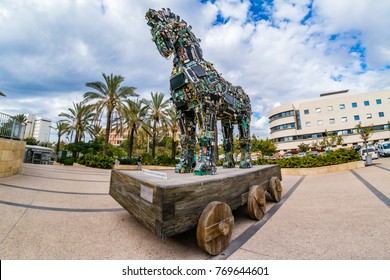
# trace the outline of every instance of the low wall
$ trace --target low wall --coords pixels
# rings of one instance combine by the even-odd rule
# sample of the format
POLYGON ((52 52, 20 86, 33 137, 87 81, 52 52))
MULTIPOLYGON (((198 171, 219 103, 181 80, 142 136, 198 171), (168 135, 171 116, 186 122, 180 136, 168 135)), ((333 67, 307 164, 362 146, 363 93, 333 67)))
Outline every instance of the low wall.
POLYGON ((14 175, 19 173, 23 159, 25 147, 25 142, 21 141, 5 139, 0 139, 0 177, 6 177, 14 175))
MULTIPOLYGON (((146 165, 142 165, 143 170, 144 169, 155 170, 173 170, 176 168, 174 167, 164 166, 146 165)), ((137 165, 114 165, 114 169, 119 170, 137 170, 137 165)))
POLYGON ((283 168, 281 169, 282 175, 301 175, 299 176, 314 175, 325 174, 337 172, 345 171, 353 169, 361 168, 365 167, 365 162, 363 161, 354 161, 356 162, 352 162, 336 165, 327 166, 314 168, 283 168))

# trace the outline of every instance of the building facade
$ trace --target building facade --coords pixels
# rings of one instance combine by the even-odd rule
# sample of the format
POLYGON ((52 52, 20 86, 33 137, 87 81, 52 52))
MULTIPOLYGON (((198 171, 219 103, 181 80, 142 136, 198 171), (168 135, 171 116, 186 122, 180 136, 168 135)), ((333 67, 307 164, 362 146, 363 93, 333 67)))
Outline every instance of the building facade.
POLYGON ((49 142, 50 138, 51 122, 51 120, 40 117, 37 117, 33 114, 29 114, 27 117, 27 123, 25 131, 24 138, 33 137, 37 140, 44 143, 49 142))
POLYGON ((318 98, 295 103, 285 104, 272 109, 269 118, 271 138, 277 145, 279 150, 284 151, 296 149, 302 143, 312 146, 315 142, 319 143, 325 134, 341 136, 343 141, 341 146, 349 146, 359 144, 363 142, 355 128, 360 122, 363 128, 373 124, 374 132, 368 141, 374 142, 379 141, 388 141, 390 137, 389 123, 390 119, 390 90, 377 92, 361 93, 351 93, 347 90, 343 91, 322 94, 318 98))

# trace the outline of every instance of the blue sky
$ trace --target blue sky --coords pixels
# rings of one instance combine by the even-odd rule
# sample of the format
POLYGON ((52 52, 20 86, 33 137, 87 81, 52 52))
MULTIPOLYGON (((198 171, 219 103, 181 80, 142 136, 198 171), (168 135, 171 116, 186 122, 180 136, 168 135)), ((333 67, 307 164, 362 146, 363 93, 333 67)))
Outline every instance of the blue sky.
POLYGON ((264 1, 248 0, 168 0, 164 1, 152 0, 139 1, 133 0, 0 0, 0 90, 8 96, 0 98, 0 112, 9 114, 30 113, 57 121, 59 113, 72 106, 72 102, 79 102, 86 91, 85 83, 102 80, 102 73, 121 75, 125 77, 124 85, 135 86, 140 97, 149 97, 151 92, 163 92, 169 98, 169 79, 172 62, 161 57, 153 44, 144 16, 148 8, 158 9, 168 7, 191 25, 196 36, 200 38, 205 59, 212 62, 223 77, 236 85, 241 85, 251 98, 254 113, 252 119, 252 132, 261 137, 269 137, 268 113, 271 108, 283 103, 318 97, 321 93, 346 89, 357 92, 377 91, 390 88, 390 16, 390 1, 348 0, 268 0, 264 1))

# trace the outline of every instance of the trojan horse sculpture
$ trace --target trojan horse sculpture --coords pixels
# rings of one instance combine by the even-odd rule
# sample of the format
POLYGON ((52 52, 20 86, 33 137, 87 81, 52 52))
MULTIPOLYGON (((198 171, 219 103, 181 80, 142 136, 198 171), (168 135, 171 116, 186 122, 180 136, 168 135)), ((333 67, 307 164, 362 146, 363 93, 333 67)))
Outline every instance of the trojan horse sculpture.
POLYGON ((167 59, 173 54, 173 66, 170 81, 171 98, 175 107, 181 132, 181 141, 182 151, 181 158, 175 169, 176 173, 187 173, 192 172, 196 175, 215 174, 216 170, 214 146, 216 141, 216 132, 215 128, 217 120, 221 120, 223 133, 223 143, 225 156, 223 166, 227 168, 234 168, 233 149, 233 125, 238 124, 241 152, 240 168, 248 168, 252 167, 250 151, 250 126, 251 110, 250 99, 241 87, 232 85, 221 77, 212 64, 204 59, 199 44, 200 40, 196 38, 188 24, 168 9, 157 11, 150 9, 145 15, 155 43, 160 54, 167 59), (200 147, 200 154, 196 163, 195 156, 195 146, 198 139, 200 147), (195 129, 198 124, 198 131, 195 129))

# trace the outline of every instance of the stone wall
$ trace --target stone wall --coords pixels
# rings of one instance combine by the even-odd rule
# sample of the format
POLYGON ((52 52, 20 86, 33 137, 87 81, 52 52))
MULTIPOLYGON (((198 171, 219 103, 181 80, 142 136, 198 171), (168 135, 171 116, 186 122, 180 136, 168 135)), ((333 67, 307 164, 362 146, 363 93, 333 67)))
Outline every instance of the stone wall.
POLYGON ((21 141, 5 139, 0 139, 0 178, 5 177, 11 176, 19 173, 23 159, 25 147, 25 142, 21 141))

